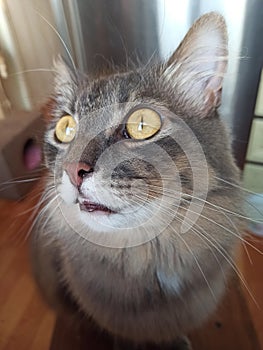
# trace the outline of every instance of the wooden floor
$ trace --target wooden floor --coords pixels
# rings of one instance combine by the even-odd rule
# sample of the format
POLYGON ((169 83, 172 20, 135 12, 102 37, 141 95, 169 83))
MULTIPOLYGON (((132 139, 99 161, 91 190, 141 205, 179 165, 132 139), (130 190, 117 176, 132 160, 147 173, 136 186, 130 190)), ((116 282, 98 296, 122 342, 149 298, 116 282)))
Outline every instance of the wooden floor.
MULTIPOLYGON (((23 201, 19 203, 1 200, 0 205, 0 324, 0 350, 49 350, 51 339, 54 327, 55 318, 52 312, 44 305, 39 296, 30 274, 30 267, 28 258, 26 233, 29 225, 27 222, 30 216, 30 210, 33 202, 23 201)), ((242 292, 250 310, 245 317, 249 318, 245 324, 251 324, 256 331, 257 336, 263 350, 263 257, 247 244, 248 253, 250 257, 243 251, 239 264, 244 274, 248 287, 259 305, 259 307, 257 307, 251 296, 245 291, 242 292)), ((263 240, 255 239, 250 238, 249 244, 253 244, 258 249, 263 251, 263 240)), ((232 349, 237 350, 233 335, 227 347, 222 350, 232 349)), ((209 349, 214 349, 213 342, 213 335, 207 334, 208 342, 211 342, 209 349)), ((65 350, 61 348, 52 346, 53 350, 65 350)), ((248 328, 246 337, 250 337, 251 332, 248 328)), ((232 320, 234 312, 231 312, 229 320, 232 320)), ((91 349, 96 348, 92 346, 87 348, 91 349)), ((230 329, 232 325, 228 325, 230 329)))
POLYGON ((27 221, 31 213, 30 209, 32 204, 26 201, 21 203, 10 202, 6 201, 0 201, 0 350, 48 350, 54 325, 55 318, 53 313, 48 309, 39 296, 30 272, 30 266, 28 256, 26 234, 28 227, 27 221), (24 211, 25 215, 21 215, 24 211))

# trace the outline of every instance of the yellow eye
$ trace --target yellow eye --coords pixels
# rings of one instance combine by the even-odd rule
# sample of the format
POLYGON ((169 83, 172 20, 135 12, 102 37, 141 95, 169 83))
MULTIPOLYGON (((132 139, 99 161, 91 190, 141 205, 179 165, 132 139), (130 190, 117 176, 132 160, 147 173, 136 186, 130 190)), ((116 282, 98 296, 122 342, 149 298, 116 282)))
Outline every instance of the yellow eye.
POLYGON ((126 129, 130 137, 137 140, 141 140, 149 138, 156 134, 160 130, 161 126, 161 119, 158 113, 151 109, 146 108, 142 108, 134 111, 129 117, 126 124, 126 129))
POLYGON ((63 143, 68 143, 72 141, 74 139, 76 132, 77 125, 76 122, 72 116, 68 115, 64 116, 57 122, 55 130, 55 134, 58 140, 62 142, 63 143))

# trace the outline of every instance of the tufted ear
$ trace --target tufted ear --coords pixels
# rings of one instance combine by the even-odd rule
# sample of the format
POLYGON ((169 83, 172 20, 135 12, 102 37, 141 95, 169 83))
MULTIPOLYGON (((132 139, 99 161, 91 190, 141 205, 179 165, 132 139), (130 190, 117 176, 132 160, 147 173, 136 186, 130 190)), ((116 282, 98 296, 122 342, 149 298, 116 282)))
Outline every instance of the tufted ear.
POLYGON ((54 61, 53 65, 54 67, 55 74, 54 85, 55 94, 64 96, 68 98, 74 94, 75 88, 76 90, 78 78, 77 77, 77 73, 69 67, 61 57, 62 56, 58 56, 54 61))
POLYGON ((193 25, 177 49, 163 67, 162 78, 167 85, 171 88, 178 98, 179 104, 184 113, 206 117, 220 105, 223 79, 227 66, 228 57, 226 24, 222 16, 214 12, 211 12, 199 18, 193 25))

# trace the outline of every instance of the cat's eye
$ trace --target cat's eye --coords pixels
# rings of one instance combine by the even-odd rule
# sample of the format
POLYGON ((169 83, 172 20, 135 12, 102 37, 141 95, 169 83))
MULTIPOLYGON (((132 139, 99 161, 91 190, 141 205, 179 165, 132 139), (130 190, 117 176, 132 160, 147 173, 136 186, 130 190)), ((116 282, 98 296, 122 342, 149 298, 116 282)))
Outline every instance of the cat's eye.
POLYGON ((134 139, 138 140, 142 140, 147 139, 153 136, 160 130, 161 126, 161 118, 159 114, 155 111, 151 109, 147 108, 141 108, 143 109, 138 109, 133 112, 129 117, 126 123, 126 130, 129 136, 134 139))
POLYGON ((67 143, 71 142, 74 138, 76 134, 77 125, 76 122, 73 117, 69 115, 65 115, 57 122, 55 130, 55 134, 58 140, 63 143, 67 143))

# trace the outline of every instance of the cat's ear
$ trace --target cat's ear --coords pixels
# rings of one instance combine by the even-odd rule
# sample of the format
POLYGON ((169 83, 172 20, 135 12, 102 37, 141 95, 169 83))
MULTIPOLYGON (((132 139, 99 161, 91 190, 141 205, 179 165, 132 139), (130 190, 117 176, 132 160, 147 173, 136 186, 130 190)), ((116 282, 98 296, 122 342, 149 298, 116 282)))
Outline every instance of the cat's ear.
POLYGON ((164 66, 162 76, 166 83, 171 87, 178 98, 179 103, 185 113, 206 117, 215 109, 220 105, 222 89, 223 79, 227 66, 228 55, 227 42, 227 34, 226 25, 223 17, 214 12, 202 16, 195 22, 177 49, 164 66))
POLYGON ((59 56, 54 60, 53 65, 55 74, 54 83, 54 87, 55 93, 64 96, 68 97, 73 94, 77 86, 77 75, 75 71, 76 70, 71 69, 61 57, 62 56, 59 56))

